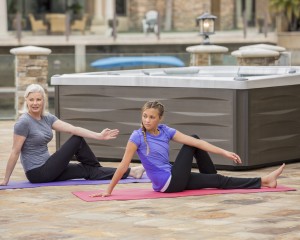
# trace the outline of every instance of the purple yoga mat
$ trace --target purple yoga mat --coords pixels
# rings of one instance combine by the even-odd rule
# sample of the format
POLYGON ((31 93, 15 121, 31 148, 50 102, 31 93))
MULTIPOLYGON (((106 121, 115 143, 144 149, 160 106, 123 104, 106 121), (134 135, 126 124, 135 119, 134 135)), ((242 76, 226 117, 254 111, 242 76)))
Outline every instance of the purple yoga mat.
MULTIPOLYGON (((72 180, 62 181, 43 183, 31 183, 27 181, 10 181, 8 185, 6 186, 0 186, 0 190, 11 189, 33 188, 39 187, 56 186, 63 186, 84 185, 95 185, 106 184, 110 183, 110 180, 89 180, 80 179, 76 180, 72 180)), ((122 179, 118 182, 123 184, 130 183, 148 183, 151 181, 150 180, 145 173, 140 179, 136 179, 131 177, 129 177, 126 179, 122 179)))

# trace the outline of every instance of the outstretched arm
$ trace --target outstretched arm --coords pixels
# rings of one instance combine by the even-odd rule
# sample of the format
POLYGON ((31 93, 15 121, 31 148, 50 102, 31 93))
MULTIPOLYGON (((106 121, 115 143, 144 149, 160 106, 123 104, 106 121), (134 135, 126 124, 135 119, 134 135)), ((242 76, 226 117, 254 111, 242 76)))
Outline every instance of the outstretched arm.
POLYGON ((0 182, 0 185, 7 185, 9 181, 11 175, 15 167, 17 161, 19 157, 21 150, 22 147, 26 138, 23 136, 18 135, 14 134, 13 141, 13 146, 7 163, 6 170, 4 178, 2 182, 0 182))
POLYGON ((129 141, 127 144, 125 152, 123 158, 118 167, 110 183, 107 188, 103 193, 92 195, 92 197, 98 197, 100 196, 105 197, 110 196, 114 188, 127 170, 132 159, 137 149, 137 146, 133 143, 129 141))
POLYGON ((81 127, 77 127, 70 124, 61 120, 56 120, 52 126, 53 129, 60 132, 71 133, 69 134, 80 136, 85 138, 89 138, 99 140, 106 140, 115 139, 119 133, 119 130, 117 129, 112 129, 112 130, 107 128, 103 129, 100 133, 92 131, 89 130, 81 127))
POLYGON ((184 144, 198 148, 208 152, 221 155, 234 161, 234 162, 239 164, 242 163, 242 162, 239 156, 236 154, 223 149, 209 143, 203 140, 194 138, 194 137, 189 136, 178 131, 177 130, 173 138, 174 141, 184 144))

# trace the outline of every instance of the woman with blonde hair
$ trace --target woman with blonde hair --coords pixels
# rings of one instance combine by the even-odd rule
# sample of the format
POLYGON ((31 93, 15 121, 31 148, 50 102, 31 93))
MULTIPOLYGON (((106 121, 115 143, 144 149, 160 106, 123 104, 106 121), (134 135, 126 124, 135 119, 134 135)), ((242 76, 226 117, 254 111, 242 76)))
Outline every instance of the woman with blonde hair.
MULTIPOLYGON (((38 183, 83 178, 93 180, 111 179, 116 169, 108 167, 102 167, 94 154, 84 139, 89 138, 99 140, 108 140, 115 139, 119 133, 119 129, 105 129, 100 132, 96 132, 83 128, 74 126, 57 118, 57 117, 45 111, 45 91, 39 84, 32 84, 27 87, 24 95, 25 99, 24 108, 24 112, 17 121, 14 126, 13 147, 8 161, 4 178, 0 185, 7 185, 20 155, 21 155, 21 162, 28 180, 33 183, 38 183), (52 130, 73 134, 54 154, 50 155, 47 144, 52 140, 53 136, 52 130), (70 163, 74 155, 80 163, 70 163)), ((127 169, 121 178, 126 178, 130 176, 137 178, 141 177, 144 171, 143 167, 140 166, 127 169)))

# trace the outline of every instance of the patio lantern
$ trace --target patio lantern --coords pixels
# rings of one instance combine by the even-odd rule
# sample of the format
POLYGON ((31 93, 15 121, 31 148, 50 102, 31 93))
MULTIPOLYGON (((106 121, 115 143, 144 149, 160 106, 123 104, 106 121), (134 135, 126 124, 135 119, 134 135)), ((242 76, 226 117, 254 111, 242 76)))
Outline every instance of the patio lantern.
POLYGON ((199 35, 202 35, 203 37, 203 44, 207 45, 210 44, 209 37, 209 35, 211 35, 215 33, 214 24, 214 22, 217 17, 208 13, 205 13, 200 16, 196 18, 197 24, 199 27, 199 35))

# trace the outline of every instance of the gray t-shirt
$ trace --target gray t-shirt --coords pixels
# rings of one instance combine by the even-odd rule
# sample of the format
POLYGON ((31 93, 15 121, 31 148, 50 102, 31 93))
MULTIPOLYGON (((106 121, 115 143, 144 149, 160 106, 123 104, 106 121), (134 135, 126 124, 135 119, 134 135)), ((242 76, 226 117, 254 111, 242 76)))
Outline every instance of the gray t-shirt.
POLYGON ((21 162, 23 167, 26 172, 30 170, 42 166, 46 162, 50 155, 47 144, 51 141, 53 137, 52 126, 54 122, 59 119, 57 117, 49 113, 44 116, 42 116, 41 120, 37 120, 32 117, 27 113, 24 113, 17 121, 14 127, 14 134, 26 137, 26 139, 22 147, 21 152, 21 162))

